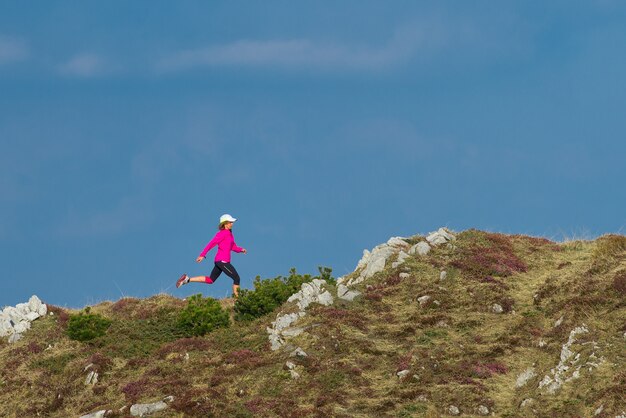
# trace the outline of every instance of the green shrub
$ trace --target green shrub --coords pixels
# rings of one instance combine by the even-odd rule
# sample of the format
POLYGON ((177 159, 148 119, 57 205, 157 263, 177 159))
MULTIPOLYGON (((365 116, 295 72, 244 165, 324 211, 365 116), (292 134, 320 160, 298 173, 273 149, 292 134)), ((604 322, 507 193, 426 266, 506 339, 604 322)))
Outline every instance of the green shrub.
POLYGON ((70 339, 71 339, 83 342, 89 341, 104 335, 111 324, 112 321, 98 314, 91 314, 88 308, 84 313, 80 313, 76 315, 70 315, 66 332, 70 339))
POLYGON ((275 278, 262 280, 258 275, 255 279, 253 290, 244 289, 240 291, 240 295, 234 306, 235 318, 238 321, 252 320, 272 312, 278 307, 282 305, 290 296, 299 291, 302 285, 315 279, 322 279, 331 284, 335 284, 335 280, 331 275, 333 269, 326 267, 318 267, 319 272, 319 276, 303 275, 298 274, 295 268, 292 268, 288 277, 279 276, 275 278))
POLYGON ((180 312, 178 319, 178 328, 186 337, 201 336, 221 327, 228 327, 230 324, 229 314, 223 309, 218 301, 212 298, 203 298, 201 294, 190 296, 187 306, 180 312))

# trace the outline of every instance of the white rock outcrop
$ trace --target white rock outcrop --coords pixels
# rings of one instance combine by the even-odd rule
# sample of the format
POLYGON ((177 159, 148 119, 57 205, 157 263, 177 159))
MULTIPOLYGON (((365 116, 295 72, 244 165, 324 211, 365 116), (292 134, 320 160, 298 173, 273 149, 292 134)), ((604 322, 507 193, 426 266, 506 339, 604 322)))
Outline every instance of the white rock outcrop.
POLYGON ((594 350, 590 355, 586 356, 586 361, 581 357, 582 352, 577 352, 573 351, 573 347, 577 342, 577 336, 588 333, 587 325, 583 324, 579 327, 575 328, 571 331, 567 342, 562 346, 559 363, 542 379, 538 386, 543 392, 550 395, 555 394, 565 383, 579 378, 581 371, 586 369, 590 372, 597 367, 603 362, 603 358, 598 358, 594 352, 598 347, 595 342, 583 343, 583 344, 592 344, 594 350))
POLYGON ((267 328, 268 338, 270 342, 272 351, 278 350, 285 342, 285 338, 298 335, 305 330, 302 328, 290 328, 295 322, 306 314, 306 308, 312 303, 316 303, 327 306, 334 302, 334 298, 323 286, 326 282, 320 279, 316 279, 309 283, 305 283, 301 286, 301 290, 291 296, 287 302, 295 302, 299 312, 279 314, 274 322, 272 322, 272 326, 267 328))
POLYGON ((18 341, 21 337, 23 333, 30 329, 31 322, 42 316, 46 315, 47 311, 47 306, 34 294, 27 303, 22 303, 18 304, 14 307, 5 307, 0 313, 0 337, 9 337, 8 341, 12 343, 18 341))
MULTIPOLYGON (((411 247, 404 237, 392 237, 386 242, 375 247, 370 251, 365 249, 351 277, 345 276, 337 279, 337 298, 350 301, 359 296, 361 292, 351 288, 378 273, 383 271, 389 261, 395 258, 391 265, 395 268, 399 266, 407 260, 414 254, 424 255, 430 251, 432 246, 439 245, 456 239, 452 233, 443 227, 427 236, 430 244, 422 241, 411 247)), ((291 296, 287 301, 296 303, 298 310, 295 312, 281 313, 267 330, 269 342, 273 351, 277 350, 285 344, 285 339, 301 334, 305 329, 293 327, 297 321, 305 315, 307 307, 312 303, 317 303, 328 306, 334 303, 333 295, 323 287, 325 281, 317 279, 309 283, 303 284, 300 291, 291 296)), ((400 277, 411 277, 406 273, 401 273, 400 277)))

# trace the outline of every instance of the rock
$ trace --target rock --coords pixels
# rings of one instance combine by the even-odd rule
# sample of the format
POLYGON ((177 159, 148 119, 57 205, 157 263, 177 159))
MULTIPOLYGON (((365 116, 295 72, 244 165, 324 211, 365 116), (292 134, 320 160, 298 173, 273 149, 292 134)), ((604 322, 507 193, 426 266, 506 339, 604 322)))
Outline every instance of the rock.
POLYGON ((532 406, 534 403, 535 402, 533 398, 527 398, 522 401, 520 405, 520 408, 524 408, 532 406))
POLYGON ((306 309, 311 303, 318 303, 327 306, 332 304, 334 300, 330 293, 321 287, 327 282, 321 279, 316 279, 309 283, 305 283, 301 286, 301 290, 291 296, 288 300, 288 302, 297 302, 298 308, 302 311, 306 309))
POLYGON ((485 405, 480 405, 478 408, 478 414, 484 416, 489 415, 490 412, 488 407, 484 406, 485 405))
POLYGON ((539 384, 538 388, 543 389, 546 394, 555 394, 565 382, 579 378, 579 371, 582 365, 579 365, 577 369, 572 368, 579 362, 580 354, 579 352, 575 357, 571 349, 572 345, 576 342, 576 336, 579 334, 587 333, 589 332, 585 324, 576 328, 571 331, 567 342, 562 347, 560 358, 560 360, 556 367, 552 369, 550 374, 544 376, 544 377, 539 384), (573 370, 570 377, 566 376, 569 370, 573 370))
POLYGON ((288 370, 292 370, 296 368, 296 366, 293 362, 289 361, 287 361, 285 365, 286 366, 288 370))
POLYGON ((410 274, 408 273, 402 272, 404 273, 400 273, 399 276, 400 279, 406 279, 410 277, 410 274))
POLYGON ((95 364, 92 363, 88 364, 86 367, 85 365, 84 372, 85 372, 94 366, 94 365, 95 364))
POLYGON ((98 381, 98 373, 94 371, 90 371, 87 376, 85 380, 85 385, 95 385, 98 381))
POLYGON ((602 413, 604 409, 604 405, 599 405, 601 406, 597 408, 594 412, 594 416, 596 416, 602 413))
POLYGON ((426 239, 431 245, 440 245, 456 239, 456 237, 445 228, 440 228, 439 230, 428 235, 426 239))
POLYGON ((14 343, 18 341, 22 338, 22 334, 17 332, 9 336, 8 342, 10 343, 14 343))
POLYGON ((14 330, 10 320, 7 316, 7 319, 4 319, 0 318, 0 337, 4 337, 9 336, 14 333, 14 330))
POLYGON ((541 349, 542 348, 548 345, 547 344, 543 339, 542 339, 540 339, 538 343, 538 345, 541 349))
POLYGON ((31 324, 29 320, 24 320, 14 325, 14 329, 15 333, 24 333, 31 328, 31 324))
POLYGON ((307 353, 299 347, 298 346, 290 355, 290 357, 300 357, 305 358, 303 357, 308 357, 307 353))
POLYGON ((28 305, 30 312, 37 313, 41 316, 42 316, 46 315, 47 311, 47 306, 44 304, 42 302, 36 295, 33 295, 29 300, 28 305))
POLYGON ((448 409, 448 413, 451 415, 456 416, 460 415, 460 411, 459 408, 453 405, 450 405, 448 409))
POLYGON ((419 302, 420 306, 424 306, 431 298, 429 295, 425 295, 420 297, 416 300, 419 302))
POLYGON ((394 247, 405 248, 409 246, 409 244, 401 237, 392 237, 387 241, 387 245, 390 246, 394 247))
POLYGON ((304 328, 300 327, 293 327, 295 328, 291 328, 283 329, 281 333, 283 337, 294 337, 300 335, 303 331, 304 333, 304 328))
POLYGON ((447 272, 445 271, 441 271, 440 274, 440 278, 439 276, 440 281, 444 281, 447 277, 447 272))
POLYGON ((428 254, 428 253, 431 249, 430 245, 426 242, 422 241, 412 246, 409 250, 409 254, 417 254, 421 256, 428 254))
POLYGON ((502 306, 498 304, 494 303, 491 308, 493 313, 495 313, 499 314, 504 312, 504 310, 502 306))
POLYGON ((106 410, 102 410, 81 416, 80 418, 103 418, 110 412, 106 410))
POLYGON ((293 380, 294 379, 298 379, 300 378, 300 374, 294 370, 289 370, 290 374, 293 380))
POLYGON ((273 328, 274 330, 279 331, 283 329, 288 327, 302 316, 301 313, 290 313, 292 314, 279 315, 276 320, 277 321, 272 322, 273 328))
POLYGON ((40 317, 40 314, 37 312, 29 312, 26 316, 27 320, 30 322, 34 321, 35 320, 40 317))
POLYGON ((167 409, 168 405, 163 401, 153 403, 145 404, 135 404, 131 406, 130 411, 131 416, 137 416, 142 417, 150 415, 167 409))
POLYGON ((375 247, 369 256, 365 266, 362 272, 361 271, 361 276, 365 279, 372 277, 375 274, 382 271, 384 269, 387 259, 398 251, 398 249, 384 244, 383 245, 375 247))
POLYGON ((517 377, 516 384, 516 388, 520 388, 527 384, 530 380, 534 378, 536 375, 534 368, 530 367, 529 367, 517 377))
POLYGON ((350 290, 347 286, 339 284, 337 290, 337 297, 343 300, 352 301, 358 296, 361 295, 361 292, 354 290, 350 290))
POLYGON ((279 349, 284 343, 284 339, 281 338, 279 333, 278 332, 271 329, 272 328, 267 328, 268 334, 268 338, 270 343, 270 347, 272 351, 275 351, 279 349))
POLYGON ((400 252, 398 255, 396 262, 392 263, 392 268, 396 268, 402 264, 408 259, 411 257, 406 253, 407 252, 401 251, 400 252))
POLYGON ((396 373, 396 375, 401 379, 407 376, 410 372, 409 370, 403 370, 396 373))
POLYGON ((357 291, 350 291, 348 292, 342 296, 340 298, 347 301, 352 301, 357 297, 361 295, 361 292, 357 291))
POLYGON ((555 328, 559 326, 563 323, 564 318, 562 315, 556 322, 555 320, 554 326, 555 328))

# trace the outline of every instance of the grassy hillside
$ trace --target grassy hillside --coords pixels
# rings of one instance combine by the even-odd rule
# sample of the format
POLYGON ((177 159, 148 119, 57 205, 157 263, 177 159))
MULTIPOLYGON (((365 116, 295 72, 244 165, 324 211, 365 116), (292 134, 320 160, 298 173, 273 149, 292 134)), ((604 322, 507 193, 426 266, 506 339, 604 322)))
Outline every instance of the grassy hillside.
MULTIPOLYGON (((131 404, 157 401, 169 395, 175 397, 168 409, 153 416, 162 417, 203 416, 234 417, 271 416, 289 417, 328 416, 436 417, 445 415, 519 417, 614 417, 626 412, 626 236, 608 235, 593 241, 551 242, 544 239, 468 230, 459 234, 453 243, 437 247, 425 256, 413 256, 394 270, 389 267, 356 287, 364 294, 351 302, 336 299, 332 306, 312 306, 299 324, 307 329, 278 351, 270 351, 266 331, 277 312, 250 322, 235 322, 202 337, 184 338, 176 326, 177 316, 187 303, 164 294, 143 300, 128 298, 92 306, 91 313, 99 313, 113 321, 104 336, 86 343, 70 340, 66 333, 69 311, 50 306, 52 314, 33 322, 31 330, 17 343, 0 342, 0 417, 52 416, 75 417, 102 409, 113 410, 112 416, 127 416, 131 404), (84 383, 89 370, 99 374, 96 385, 84 383), (308 357, 289 357, 294 348, 301 347, 308 357), (292 362, 299 377, 295 379, 285 363, 292 362)), ((232 312, 232 300, 219 301, 232 312)), ((424 239, 417 235, 409 240, 414 243, 424 239)))

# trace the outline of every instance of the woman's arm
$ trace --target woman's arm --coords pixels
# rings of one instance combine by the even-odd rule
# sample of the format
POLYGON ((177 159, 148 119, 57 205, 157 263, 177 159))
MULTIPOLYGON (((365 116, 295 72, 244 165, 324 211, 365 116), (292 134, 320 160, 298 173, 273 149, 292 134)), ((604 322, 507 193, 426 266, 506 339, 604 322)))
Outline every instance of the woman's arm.
POLYGON ((199 258, 205 258, 207 253, 215 246, 219 244, 223 239, 224 238, 224 234, 220 230, 214 237, 205 247, 201 253, 200 252, 199 258))

